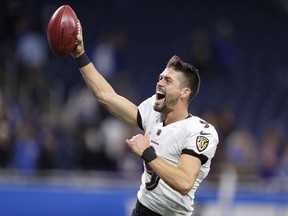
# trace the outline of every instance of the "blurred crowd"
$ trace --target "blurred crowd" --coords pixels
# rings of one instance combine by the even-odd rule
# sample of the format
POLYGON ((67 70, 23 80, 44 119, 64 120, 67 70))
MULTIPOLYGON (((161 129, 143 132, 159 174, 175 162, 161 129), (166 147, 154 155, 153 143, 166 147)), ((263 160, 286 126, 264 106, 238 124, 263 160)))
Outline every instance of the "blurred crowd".
MULTIPOLYGON (((48 5, 43 7, 37 21, 28 13, 23 13, 23 4, 19 1, 7 1, 2 8, 0 15, 0 55, 1 59, 0 66, 0 167, 4 169, 12 169, 24 174, 39 174, 51 170, 92 170, 130 172, 141 172, 141 160, 135 157, 126 146, 125 139, 142 131, 129 127, 108 113, 97 103, 81 78, 76 65, 71 58, 61 61, 54 56, 49 47, 46 37, 46 25, 56 5, 48 5)), ((252 115, 243 115, 246 104, 241 98, 230 100, 232 104, 222 103, 218 99, 230 92, 220 92, 218 96, 208 99, 207 94, 219 85, 231 86, 231 96, 239 84, 243 89, 243 83, 238 84, 242 75, 238 73, 241 58, 239 45, 235 34, 233 22, 226 19, 219 19, 212 35, 203 24, 194 28, 188 42, 189 54, 184 57, 200 70, 203 82, 211 85, 211 89, 204 89, 199 95, 195 102, 191 104, 191 113, 200 116, 215 126, 219 134, 220 140, 219 146, 212 165, 211 177, 218 176, 222 169, 232 166, 240 176, 255 176, 265 179, 282 176, 288 176, 288 161, 287 128, 283 127, 288 119, 283 119, 282 125, 277 121, 266 121, 265 127, 258 125, 254 126, 263 128, 261 133, 249 125, 242 123, 247 122, 258 113, 257 109, 252 115), (220 80, 225 77, 225 83, 220 80)), ((132 72, 127 69, 126 48, 129 44, 129 38, 124 31, 99 33, 96 39, 87 46, 87 52, 93 62, 118 93, 138 104, 144 99, 140 93, 144 89, 136 88, 132 78, 132 72)), ((259 97, 266 97, 259 92, 259 97)), ((162 62, 163 68, 167 62, 162 62)), ((140 88, 145 84, 139 83, 140 88)), ((149 84, 153 87, 155 82, 149 84)))

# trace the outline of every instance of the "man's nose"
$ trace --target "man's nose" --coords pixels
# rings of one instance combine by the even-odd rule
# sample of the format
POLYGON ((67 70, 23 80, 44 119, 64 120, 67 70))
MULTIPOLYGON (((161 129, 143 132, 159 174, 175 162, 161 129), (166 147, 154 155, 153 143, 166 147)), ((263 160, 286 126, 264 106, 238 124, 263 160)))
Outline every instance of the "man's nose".
POLYGON ((158 86, 163 86, 163 80, 158 80, 157 85, 158 86))

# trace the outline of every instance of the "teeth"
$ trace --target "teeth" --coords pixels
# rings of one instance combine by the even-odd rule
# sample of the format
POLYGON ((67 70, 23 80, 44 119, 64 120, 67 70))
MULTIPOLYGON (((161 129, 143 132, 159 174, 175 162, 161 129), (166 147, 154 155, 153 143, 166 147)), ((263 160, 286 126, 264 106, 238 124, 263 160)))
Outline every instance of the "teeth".
POLYGON ((157 100, 165 98, 165 94, 159 90, 156 90, 156 96, 157 100))

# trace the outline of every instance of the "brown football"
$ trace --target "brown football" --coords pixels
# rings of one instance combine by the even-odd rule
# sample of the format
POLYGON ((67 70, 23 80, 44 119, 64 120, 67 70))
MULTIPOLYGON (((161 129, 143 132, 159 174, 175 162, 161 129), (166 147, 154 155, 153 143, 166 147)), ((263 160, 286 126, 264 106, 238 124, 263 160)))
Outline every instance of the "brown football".
POLYGON ((50 47, 56 56, 57 56, 62 59, 68 56, 73 50, 76 46, 78 29, 77 25, 78 19, 75 13, 72 8, 68 5, 63 5, 56 10, 50 19, 47 29, 47 37, 50 47))

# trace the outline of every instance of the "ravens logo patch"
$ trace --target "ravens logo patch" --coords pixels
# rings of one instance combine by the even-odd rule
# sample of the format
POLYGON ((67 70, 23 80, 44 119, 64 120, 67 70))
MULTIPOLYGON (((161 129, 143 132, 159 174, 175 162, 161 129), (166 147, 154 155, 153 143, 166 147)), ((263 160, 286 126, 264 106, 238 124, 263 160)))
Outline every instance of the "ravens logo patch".
POLYGON ((205 150, 208 146, 209 142, 209 139, 203 136, 198 136, 196 140, 196 145, 199 152, 201 152, 205 150))

